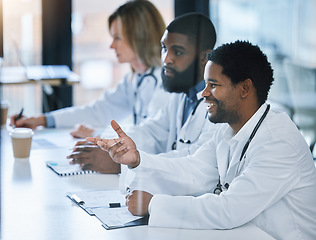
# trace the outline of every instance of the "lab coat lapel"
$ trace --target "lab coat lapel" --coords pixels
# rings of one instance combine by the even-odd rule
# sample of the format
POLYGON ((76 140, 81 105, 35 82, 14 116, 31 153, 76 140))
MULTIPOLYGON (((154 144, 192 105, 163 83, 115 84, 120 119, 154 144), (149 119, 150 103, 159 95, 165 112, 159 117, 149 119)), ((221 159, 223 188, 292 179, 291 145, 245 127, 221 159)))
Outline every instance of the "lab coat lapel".
MULTIPOLYGON (((203 127, 206 121, 210 121, 207 118, 207 104, 202 100, 196 109, 195 114, 192 116, 192 114, 188 117, 191 117, 195 118, 191 120, 191 123, 194 127, 194 129, 198 129, 198 131, 196 132, 192 132, 193 136, 190 138, 195 139, 196 139, 199 137, 201 130, 203 127)), ((201 93, 203 92, 199 92, 198 94, 197 92, 197 99, 199 100, 202 98, 201 93)), ((191 136, 191 133, 190 134, 191 136)))
POLYGON ((131 80, 131 83, 135 92, 137 89, 137 85, 138 81, 136 80, 140 77, 138 77, 136 72, 135 72, 130 76, 131 80))
MULTIPOLYGON (((177 136, 180 136, 181 135, 182 127, 183 110, 184 109, 185 99, 186 95, 184 94, 182 94, 181 98, 179 106, 178 104, 177 114, 177 118, 176 122, 177 126, 177 136)), ((186 122, 183 127, 185 127, 187 123, 188 122, 186 122)))
MULTIPOLYGON (((203 100, 198 106, 195 111, 194 115, 192 115, 192 111, 183 126, 178 128, 178 138, 186 139, 190 139, 191 143, 195 142, 198 138, 203 130, 204 129, 202 129, 205 123, 205 121, 209 121, 206 118, 207 113, 206 109, 206 105, 203 100)), ((178 113, 177 126, 181 126, 182 122, 183 111, 185 102, 185 94, 184 96, 181 100, 181 104, 179 106, 178 113), (181 112, 179 110, 180 108, 181 112)), ((198 93, 197 94, 197 99, 201 99, 201 92, 200 92, 198 93)))
POLYGON ((226 183, 231 184, 231 183, 236 176, 236 173, 238 168, 240 164, 240 160, 239 162, 241 151, 244 145, 240 142, 238 142, 234 139, 233 139, 230 147, 231 159, 231 161, 228 168, 226 178, 226 183), (237 148, 237 152, 236 150, 237 148))
POLYGON ((219 175, 220 173, 221 182, 225 182, 227 175, 230 159, 229 160, 230 154, 230 142, 232 138, 233 134, 233 130, 231 128, 227 128, 227 129, 224 134, 222 139, 217 146, 216 150, 216 154, 218 167, 219 175))
POLYGON ((218 144, 216 152, 217 156, 218 169, 220 176, 222 182, 224 182, 226 178, 226 175, 229 162, 229 142, 225 139, 224 139, 218 144))

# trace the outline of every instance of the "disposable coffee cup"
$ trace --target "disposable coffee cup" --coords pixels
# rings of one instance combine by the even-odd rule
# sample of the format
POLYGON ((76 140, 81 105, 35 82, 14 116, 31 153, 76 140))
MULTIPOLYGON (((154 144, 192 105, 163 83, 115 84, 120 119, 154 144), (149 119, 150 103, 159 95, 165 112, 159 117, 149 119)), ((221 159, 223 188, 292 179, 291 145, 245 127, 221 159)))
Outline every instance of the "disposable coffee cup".
POLYGON ((6 125, 7 118, 8 112, 9 104, 8 102, 3 100, 2 102, 1 100, 1 123, 2 125, 6 125))
POLYGON ((17 160, 21 160, 21 161, 29 159, 31 146, 32 141, 32 137, 35 133, 29 128, 15 128, 10 131, 10 134, 12 143, 14 158, 17 160))

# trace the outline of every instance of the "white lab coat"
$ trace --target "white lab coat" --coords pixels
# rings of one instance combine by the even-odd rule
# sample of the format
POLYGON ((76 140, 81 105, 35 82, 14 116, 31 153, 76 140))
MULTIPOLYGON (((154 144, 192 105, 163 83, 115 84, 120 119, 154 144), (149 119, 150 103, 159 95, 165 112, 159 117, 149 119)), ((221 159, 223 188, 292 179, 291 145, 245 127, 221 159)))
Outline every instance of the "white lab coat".
MULTIPOLYGON (((76 124, 81 123, 79 124, 85 123, 90 125, 93 127, 107 127, 112 119, 119 121, 129 117, 131 120, 134 113, 133 107, 141 109, 141 111, 135 111, 138 113, 138 123, 143 122, 146 118, 154 115, 158 109, 168 102, 170 93, 165 91, 162 86, 161 73, 161 67, 156 67, 153 74, 157 78, 157 83, 151 75, 144 78, 140 86, 137 88, 137 75, 132 73, 127 74, 123 80, 118 84, 116 88, 104 92, 100 99, 88 105, 77 107, 70 107, 54 111, 50 113, 54 118, 56 127, 72 127, 76 124), (135 92, 137 92, 137 97, 135 97, 135 92)), ((152 70, 148 69, 147 74, 152 70)))
MULTIPOLYGON (((186 156, 193 153, 206 141, 210 139, 217 126, 209 121, 207 117, 207 106, 204 101, 199 103, 194 114, 191 113, 183 126, 182 125, 183 112, 186 95, 173 93, 170 98, 169 103, 165 107, 160 110, 154 118, 149 119, 138 126, 134 126, 126 131, 127 135, 132 138, 136 144, 138 149, 147 152, 147 153, 158 154, 162 153, 164 157, 175 157, 186 156), (187 141, 190 140, 190 144, 181 142, 180 139, 187 141), (176 143, 176 149, 173 149, 175 141, 176 143)), ((141 176, 135 178, 135 174, 124 166, 122 166, 122 173, 120 179, 120 188, 123 193, 128 189, 142 189, 146 188, 147 191, 152 192, 157 192, 155 183, 149 185, 149 181, 154 181, 154 177, 146 180, 146 187, 142 185, 144 182, 141 176)), ((201 92, 197 93, 197 99, 201 99, 202 90, 201 92)))
MULTIPOLYGON (((194 114, 190 114, 183 126, 182 125, 183 112, 186 95, 173 93, 169 99, 169 103, 156 114, 153 118, 149 119, 138 126, 134 126, 126 131, 129 136, 133 139, 136 144, 138 149, 154 154, 165 153, 174 150, 173 147, 176 141, 176 149, 179 151, 184 149, 183 155, 192 154, 198 147, 197 143, 201 134, 206 128, 210 128, 210 131, 215 129, 215 125, 209 122, 207 118, 206 104, 202 101, 198 106, 194 114), (190 140, 190 144, 181 142, 180 139, 187 141, 190 140)), ((197 99, 202 99, 201 92, 197 93, 197 99)))
POLYGON ((250 221, 277 239, 294 240, 309 240, 316 239, 316 172, 311 153, 303 137, 294 124, 286 114, 270 110, 266 118, 262 123, 245 154, 245 162, 238 165, 241 152, 253 129, 264 112, 266 106, 265 103, 235 136, 228 124, 222 125, 216 132, 211 140, 198 149, 194 155, 183 158, 169 159, 140 152, 141 164, 133 170, 138 174, 156 177, 157 185, 161 184, 161 192, 171 195, 159 194, 153 196, 149 207, 150 217, 149 226, 200 229, 229 229, 240 226, 250 221), (218 181, 218 173, 220 173, 221 184, 230 183, 229 189, 218 195, 212 193, 218 181))

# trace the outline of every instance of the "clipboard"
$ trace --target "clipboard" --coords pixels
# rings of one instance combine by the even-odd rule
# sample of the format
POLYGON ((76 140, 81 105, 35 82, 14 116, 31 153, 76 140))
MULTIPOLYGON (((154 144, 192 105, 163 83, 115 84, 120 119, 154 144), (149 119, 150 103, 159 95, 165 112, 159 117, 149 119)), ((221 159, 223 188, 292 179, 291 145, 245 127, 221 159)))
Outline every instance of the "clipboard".
POLYGON ((94 216, 101 222, 103 227, 107 230, 133 226, 146 225, 148 224, 148 216, 133 216, 128 210, 128 208, 125 204, 125 196, 118 189, 112 190, 114 189, 108 190, 100 190, 80 192, 69 192, 66 196, 78 206, 88 213, 90 216, 94 216))
POLYGON ((144 225, 148 225, 149 216, 148 215, 144 216, 133 216, 128 210, 127 206, 122 206, 124 207, 116 208, 97 208, 93 210, 95 214, 95 217, 102 223, 102 227, 103 227, 107 230, 129 227, 144 225))
MULTIPOLYGON (((96 213, 96 218, 102 223, 102 227, 103 227, 107 230, 122 228, 129 227, 134 227, 144 225, 148 225, 149 215, 138 217, 132 216, 137 219, 131 221, 127 221, 123 223, 118 222, 113 224, 113 218, 111 219, 112 221, 109 221, 109 218, 105 215, 107 214, 100 214, 100 212, 98 212, 98 210, 103 211, 101 210, 106 210, 106 208, 101 208, 97 209, 99 210, 95 209, 96 213), (100 216, 104 216, 105 217, 100 217, 100 216)), ((128 212, 127 207, 123 207, 126 208, 123 210, 127 212, 130 214, 132 213, 128 212)), ((116 209, 112 212, 115 214, 117 209, 116 209)), ((116 215, 118 216, 122 215, 120 214, 116 215)), ((112 211, 112 210, 113 209, 109 210, 112 211)))
POLYGON ((94 216, 94 214, 90 209, 89 207, 86 207, 85 202, 79 198, 76 194, 70 194, 68 195, 67 193, 67 197, 71 200, 76 204, 90 215, 90 216, 94 216))

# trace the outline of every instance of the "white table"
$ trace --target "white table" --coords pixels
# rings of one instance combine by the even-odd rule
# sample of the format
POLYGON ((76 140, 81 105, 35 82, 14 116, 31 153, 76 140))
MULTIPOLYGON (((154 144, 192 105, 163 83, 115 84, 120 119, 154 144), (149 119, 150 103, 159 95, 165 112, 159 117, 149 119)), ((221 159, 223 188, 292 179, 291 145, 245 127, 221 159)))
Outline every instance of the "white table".
POLYGON ((274 239, 251 223, 232 230, 199 230, 155 228, 146 226, 140 226, 111 230, 107 230, 102 227, 101 222, 94 217, 89 215, 79 207, 71 202, 66 196, 67 192, 118 188, 118 175, 95 174, 61 177, 45 166, 45 162, 51 160, 63 160, 75 142, 69 135, 69 130, 50 130, 46 129, 35 132, 34 139, 46 138, 53 139, 60 146, 43 149, 33 148, 28 162, 19 162, 14 160, 12 151, 11 142, 6 129, 2 129, 1 136, 2 187, 1 191, 2 197, 1 209, 2 213, 1 226, 3 240, 33 239, 57 240, 66 239, 97 239, 118 240, 122 239, 137 240, 141 239, 154 240, 179 239, 183 240, 190 239, 250 239, 263 240, 274 239))

